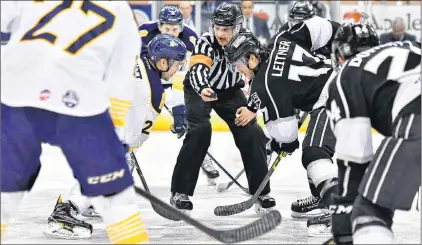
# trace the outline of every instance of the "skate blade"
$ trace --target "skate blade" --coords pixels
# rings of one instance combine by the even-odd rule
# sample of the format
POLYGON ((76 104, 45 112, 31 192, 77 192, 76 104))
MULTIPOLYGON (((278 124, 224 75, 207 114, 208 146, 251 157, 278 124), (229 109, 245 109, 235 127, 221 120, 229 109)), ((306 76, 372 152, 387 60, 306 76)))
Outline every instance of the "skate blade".
POLYGON ((312 218, 319 215, 323 212, 324 209, 315 209, 305 213, 301 213, 293 211, 291 211, 291 217, 295 219, 306 219, 312 218))
POLYGON ((275 210, 275 207, 268 208, 264 208, 262 207, 258 204, 254 204, 254 209, 257 214, 263 215, 269 213, 271 211, 275 210))
POLYGON ((332 235, 331 231, 331 227, 330 226, 328 227, 325 225, 313 225, 308 227, 308 236, 311 237, 331 237, 332 235))
POLYGON ((98 213, 94 211, 95 212, 91 212, 87 211, 83 213, 80 216, 87 218, 95 218, 99 219, 103 217, 98 213))
POLYGON ((51 222, 43 232, 43 233, 46 237, 58 239, 65 239, 74 240, 83 239, 87 239, 91 238, 91 234, 90 230, 82 227, 75 227, 73 228, 73 232, 63 228, 61 224, 55 222, 51 222))

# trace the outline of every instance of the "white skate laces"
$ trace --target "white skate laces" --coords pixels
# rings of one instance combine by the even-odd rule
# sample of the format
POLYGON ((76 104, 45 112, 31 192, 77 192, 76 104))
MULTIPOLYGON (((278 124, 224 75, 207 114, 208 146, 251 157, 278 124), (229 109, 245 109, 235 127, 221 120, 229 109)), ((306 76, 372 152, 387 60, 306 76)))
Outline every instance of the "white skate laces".
POLYGON ((299 206, 306 206, 318 201, 316 197, 312 196, 311 196, 297 200, 299 206))

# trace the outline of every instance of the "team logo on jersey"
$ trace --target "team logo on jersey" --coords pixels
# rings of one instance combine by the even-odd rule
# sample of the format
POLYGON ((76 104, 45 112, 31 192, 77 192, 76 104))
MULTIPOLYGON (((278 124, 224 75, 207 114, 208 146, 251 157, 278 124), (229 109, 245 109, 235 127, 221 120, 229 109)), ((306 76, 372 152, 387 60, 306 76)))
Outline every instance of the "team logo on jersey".
POLYGON ((67 107, 72 108, 73 108, 78 104, 79 100, 79 99, 75 91, 69 90, 68 90, 62 98, 62 101, 67 107))
POLYGON ((40 94, 39 98, 41 101, 45 101, 49 99, 50 97, 50 91, 46 89, 46 90, 41 91, 40 94))
POLYGON ((194 45, 196 44, 196 40, 197 40, 194 36, 190 36, 189 38, 190 42, 194 45))
POLYGON ((258 110, 260 108, 261 102, 261 101, 257 93, 258 92, 255 92, 251 95, 250 95, 248 103, 248 107, 252 107, 253 109, 258 110))

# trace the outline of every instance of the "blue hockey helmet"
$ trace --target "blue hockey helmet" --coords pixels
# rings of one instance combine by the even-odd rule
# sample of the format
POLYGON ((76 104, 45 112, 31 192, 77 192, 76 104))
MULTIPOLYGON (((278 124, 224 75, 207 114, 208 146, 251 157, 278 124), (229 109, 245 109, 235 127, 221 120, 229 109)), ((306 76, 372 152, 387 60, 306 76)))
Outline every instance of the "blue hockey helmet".
POLYGON ((174 61, 185 61, 186 57, 187 50, 185 44, 178 38, 168 34, 157 34, 148 44, 148 53, 151 60, 154 64, 162 58, 168 58, 169 67, 171 67, 174 61))
POLYGON ((180 25, 180 31, 184 30, 183 29, 183 16, 181 12, 178 7, 174 6, 164 6, 161 10, 159 14, 159 19, 158 21, 159 27, 163 24, 169 24, 176 25, 180 25))

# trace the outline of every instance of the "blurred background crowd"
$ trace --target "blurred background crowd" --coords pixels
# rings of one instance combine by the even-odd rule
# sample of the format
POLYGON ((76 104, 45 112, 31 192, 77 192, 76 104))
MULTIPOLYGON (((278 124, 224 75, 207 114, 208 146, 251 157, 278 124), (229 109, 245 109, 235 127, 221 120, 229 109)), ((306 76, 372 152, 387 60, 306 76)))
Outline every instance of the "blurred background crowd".
MULTIPOLYGON (((363 12, 368 14, 370 20, 377 30, 382 43, 399 40, 415 40, 420 41, 421 35, 421 1, 311 1, 316 11, 316 14, 324 18, 340 22, 349 18, 355 18, 358 13, 363 12)), ((200 34, 208 31, 210 18, 215 8, 224 1, 220 0, 190 1, 165 0, 163 1, 147 1, 129 1, 134 11, 138 24, 157 19, 158 13, 164 5, 175 5, 179 7, 184 17, 184 23, 200 34)), ((254 1, 225 0, 225 2, 232 2, 241 5, 244 17, 244 27, 252 31, 264 44, 287 20, 288 12, 294 1, 268 1, 264 0, 254 1)), ((9 37, 8 33, 1 33, 2 44, 6 43, 9 37)))

